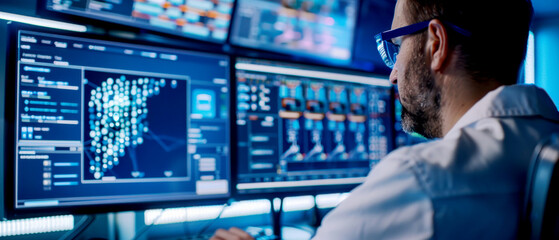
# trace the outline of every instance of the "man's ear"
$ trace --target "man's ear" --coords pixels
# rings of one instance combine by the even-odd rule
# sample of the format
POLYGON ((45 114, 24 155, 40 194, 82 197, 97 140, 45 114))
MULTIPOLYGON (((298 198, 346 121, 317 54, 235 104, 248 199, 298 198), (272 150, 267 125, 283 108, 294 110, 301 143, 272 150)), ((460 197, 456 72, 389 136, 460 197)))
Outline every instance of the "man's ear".
POLYGON ((431 68, 434 72, 438 72, 442 70, 445 66, 446 61, 449 53, 448 41, 448 37, 446 29, 441 21, 437 19, 434 19, 430 21, 428 28, 427 50, 431 60, 431 68))

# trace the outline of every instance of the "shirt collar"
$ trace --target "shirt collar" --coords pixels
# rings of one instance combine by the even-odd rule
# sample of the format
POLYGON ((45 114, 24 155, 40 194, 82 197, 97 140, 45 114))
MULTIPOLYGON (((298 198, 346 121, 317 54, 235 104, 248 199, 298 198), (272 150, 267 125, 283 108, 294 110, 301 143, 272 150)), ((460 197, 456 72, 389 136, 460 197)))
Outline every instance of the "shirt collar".
POLYGON ((559 121, 559 113, 556 106, 546 92, 542 89, 533 85, 512 85, 510 86, 502 86, 488 93, 468 110, 458 121, 446 136, 470 124, 485 118, 498 117, 540 116, 553 121, 559 121))

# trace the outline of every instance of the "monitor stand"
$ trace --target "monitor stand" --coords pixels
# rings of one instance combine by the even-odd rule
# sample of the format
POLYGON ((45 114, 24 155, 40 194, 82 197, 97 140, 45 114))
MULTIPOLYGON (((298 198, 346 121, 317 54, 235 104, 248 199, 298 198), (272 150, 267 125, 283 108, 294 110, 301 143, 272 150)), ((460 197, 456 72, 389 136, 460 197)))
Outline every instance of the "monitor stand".
POLYGON ((312 210, 313 210, 312 219, 310 224, 314 229, 318 229, 318 228, 321 224, 323 217, 323 216, 319 209, 317 204, 316 203, 316 195, 315 197, 315 204, 312 210))
POLYGON ((280 198, 276 198, 280 200, 278 201, 274 201, 274 198, 270 199, 271 205, 270 204, 271 208, 272 225, 273 233, 276 237, 276 239, 282 239, 282 227, 281 220, 283 209, 282 211, 283 199, 281 196, 280 198))
MULTIPOLYGON (((284 197, 280 197, 274 198, 269 199, 271 203, 271 221, 273 235, 272 238, 264 238, 267 239, 273 239, 280 240, 286 237, 287 239, 309 239, 313 235, 307 230, 294 226, 289 227, 285 226, 282 226, 283 204, 284 197), (301 232, 304 232, 304 235, 301 236, 301 232), (310 234, 307 237, 306 234, 310 234), (296 238, 292 237, 297 236, 296 238)), ((316 212, 314 218, 320 218, 320 213, 316 212)), ((310 228, 314 228, 314 226, 310 226, 306 225, 310 228)), ((318 225, 320 225, 320 220, 318 220, 318 225)))

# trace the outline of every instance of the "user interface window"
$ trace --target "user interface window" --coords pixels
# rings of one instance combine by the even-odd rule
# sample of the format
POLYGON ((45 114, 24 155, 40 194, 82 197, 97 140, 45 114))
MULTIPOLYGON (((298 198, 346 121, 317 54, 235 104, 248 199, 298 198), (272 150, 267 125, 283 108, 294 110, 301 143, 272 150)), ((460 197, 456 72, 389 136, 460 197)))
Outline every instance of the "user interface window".
POLYGON ((16 208, 146 202, 196 199, 229 195, 229 186, 229 59, 224 56, 155 48, 112 42, 26 31, 18 31, 16 107, 16 146, 15 152, 16 208))
POLYGON ((331 72, 320 69, 247 59, 238 59, 236 64, 237 94, 238 183, 237 188, 240 192, 288 190, 298 187, 352 184, 361 183, 372 167, 392 149, 391 114, 391 88, 387 80, 362 75, 331 72))

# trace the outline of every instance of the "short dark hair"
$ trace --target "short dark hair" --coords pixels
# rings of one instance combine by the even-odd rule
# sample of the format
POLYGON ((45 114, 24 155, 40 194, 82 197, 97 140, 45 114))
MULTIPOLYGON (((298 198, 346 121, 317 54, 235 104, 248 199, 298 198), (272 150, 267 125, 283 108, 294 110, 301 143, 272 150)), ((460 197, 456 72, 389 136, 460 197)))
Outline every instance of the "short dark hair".
POLYGON ((409 14, 406 19, 412 23, 429 20, 434 18, 452 23, 471 32, 472 37, 465 37, 447 27, 450 49, 458 47, 460 54, 460 61, 471 77, 479 81, 495 80, 506 85, 517 83, 519 71, 526 55, 527 42, 529 31, 533 16, 533 8, 530 0, 406 0, 405 10, 409 14))

